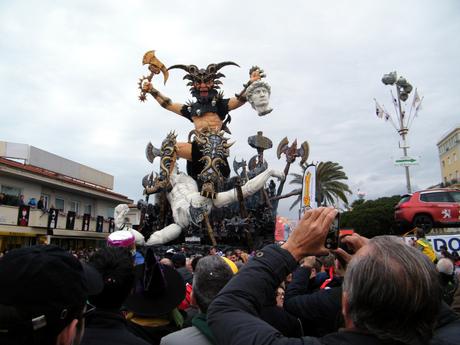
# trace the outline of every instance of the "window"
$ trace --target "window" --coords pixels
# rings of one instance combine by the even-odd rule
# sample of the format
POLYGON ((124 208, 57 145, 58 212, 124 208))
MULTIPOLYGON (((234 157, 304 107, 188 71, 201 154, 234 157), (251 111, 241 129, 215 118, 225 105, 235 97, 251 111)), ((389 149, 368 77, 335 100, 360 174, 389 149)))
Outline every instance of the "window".
POLYGON ((56 198, 56 209, 60 210, 60 211, 64 212, 65 202, 65 200, 61 198, 57 197, 56 198))
POLYGON ((114 209, 113 207, 111 208, 107 208, 107 212, 106 216, 108 216, 105 218, 113 218, 114 216, 114 209))
POLYGON ((87 204, 89 205, 85 205, 85 208, 84 213, 86 214, 90 214, 91 216, 92 212, 92 208, 91 205, 87 204))
POLYGON ((443 160, 442 162, 442 166, 445 167, 445 161, 443 160))
POLYGON ((3 185, 1 187, 1 193, 8 195, 17 196, 17 197, 22 194, 22 190, 20 188, 7 186, 3 185))
POLYGON ((410 195, 406 195, 402 197, 398 204, 398 206, 410 200, 411 196, 410 195))
POLYGON ((451 159, 449 155, 447 159, 447 164, 450 165, 451 163, 451 159))
POLYGON ((446 192, 437 192, 433 193, 424 193, 420 195, 420 200, 426 202, 450 202, 449 194, 446 192))
POLYGON ((453 155, 453 161, 456 162, 457 160, 457 156, 455 152, 453 155))
POLYGON ((460 202, 460 192, 452 192, 450 193, 455 202, 460 202))
POLYGON ((80 204, 80 202, 76 201, 71 201, 70 205, 70 209, 68 210, 75 212, 77 216, 79 214, 80 204))

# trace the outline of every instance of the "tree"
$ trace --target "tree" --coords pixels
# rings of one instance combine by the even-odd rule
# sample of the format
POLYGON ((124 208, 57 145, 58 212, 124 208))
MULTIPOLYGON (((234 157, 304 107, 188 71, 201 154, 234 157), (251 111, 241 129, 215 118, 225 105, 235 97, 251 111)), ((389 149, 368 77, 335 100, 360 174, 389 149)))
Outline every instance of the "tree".
MULTIPOLYGON (((349 179, 348 178, 343 170, 343 167, 335 162, 327 161, 325 162, 321 162, 317 165, 316 174, 316 182, 317 200, 319 205, 333 205, 338 197, 340 199, 346 204, 348 204, 347 193, 352 194, 347 184, 340 181, 349 179)), ((290 210, 300 203, 302 196, 302 191, 303 173, 308 165, 305 164, 301 166, 303 170, 302 174, 290 173, 293 178, 289 184, 299 185, 301 186, 285 196, 290 196, 297 195, 297 199, 290 205, 290 210)))
POLYGON ((340 221, 340 228, 353 228, 358 233, 367 237, 372 237, 380 235, 397 234, 401 233, 394 219, 394 207, 398 202, 402 198, 398 195, 390 197, 384 197, 374 200, 368 200, 361 203, 353 203, 353 207, 351 211, 342 213, 340 221))

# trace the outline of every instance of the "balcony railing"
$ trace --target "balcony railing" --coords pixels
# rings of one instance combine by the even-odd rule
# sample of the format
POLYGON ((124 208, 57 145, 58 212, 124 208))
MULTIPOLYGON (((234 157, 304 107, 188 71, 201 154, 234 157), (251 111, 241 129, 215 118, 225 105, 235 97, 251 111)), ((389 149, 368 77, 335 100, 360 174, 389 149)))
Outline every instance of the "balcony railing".
MULTIPOLYGON (((24 228, 24 227, 40 229, 47 229, 49 220, 49 212, 45 212, 39 209, 31 208, 29 209, 29 213, 27 225, 20 225, 19 219, 21 218, 19 214, 21 208, 17 206, 0 205, 0 230, 2 230, 2 225, 7 226, 16 226, 19 228, 24 228)), ((110 223, 109 219, 103 219, 102 224, 102 231, 96 231, 97 227, 97 218, 90 218, 88 231, 83 231, 82 229, 84 217, 80 216, 75 217, 73 229, 69 229, 66 227, 67 223, 67 213, 60 212, 58 216, 56 227, 52 229, 58 230, 77 231, 84 233, 109 233, 110 223)), ((22 224, 25 224, 24 220, 22 224)))

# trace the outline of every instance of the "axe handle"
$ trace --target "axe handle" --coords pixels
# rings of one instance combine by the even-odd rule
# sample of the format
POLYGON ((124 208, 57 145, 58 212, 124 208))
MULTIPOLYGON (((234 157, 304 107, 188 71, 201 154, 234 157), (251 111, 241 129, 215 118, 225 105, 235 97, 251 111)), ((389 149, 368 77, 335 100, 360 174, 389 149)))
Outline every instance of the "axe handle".
MULTIPOLYGON (((275 198, 272 199, 274 201, 272 205, 272 206, 276 213, 279 202, 279 199, 281 198, 276 198, 277 197, 279 197, 282 193, 286 178, 285 179, 281 181, 277 191, 277 193, 275 198)), ((284 173, 287 178, 288 175, 286 174, 288 174, 291 163, 289 162, 285 165, 284 173)))
POLYGON ((266 189, 264 188, 262 188, 265 201, 267 205, 267 206, 270 210, 274 208, 273 207, 272 205, 266 189))
POLYGON ((205 212, 203 221, 205 222, 205 225, 207 229, 208 235, 211 241, 212 245, 213 246, 217 246, 217 244, 216 240, 214 236, 213 230, 210 223, 209 218, 207 212, 206 214, 205 212))

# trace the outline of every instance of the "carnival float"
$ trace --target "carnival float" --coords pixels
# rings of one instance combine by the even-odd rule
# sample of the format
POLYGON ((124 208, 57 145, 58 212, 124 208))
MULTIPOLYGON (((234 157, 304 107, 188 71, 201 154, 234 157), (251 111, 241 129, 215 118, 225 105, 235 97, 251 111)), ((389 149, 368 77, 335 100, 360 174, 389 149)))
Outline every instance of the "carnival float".
POLYGON ((174 244, 225 245, 244 247, 251 249, 257 248, 268 242, 273 242, 278 202, 291 164, 299 157, 301 165, 308 159, 309 150, 307 141, 299 145, 295 139, 291 145, 286 137, 277 146, 277 158, 286 157, 286 165, 284 171, 273 170, 264 158, 264 151, 273 147, 273 142, 260 131, 248 138, 248 144, 257 151, 253 156, 238 161, 234 159, 231 165, 228 160, 231 145, 230 136, 231 111, 249 103, 259 116, 265 116, 273 111, 269 103, 272 88, 264 79, 266 74, 259 66, 249 68, 249 78, 241 91, 230 98, 226 98, 221 88, 224 68, 239 65, 231 61, 210 64, 205 68, 200 68, 195 65, 178 64, 167 67, 156 56, 154 51, 148 51, 141 62, 148 67, 149 75, 139 78, 140 101, 144 102, 151 96, 163 109, 179 115, 193 123, 194 129, 189 132, 187 142, 176 141, 178 134, 174 132, 165 133, 163 140, 147 144, 145 152, 147 160, 151 163, 159 161, 160 170, 149 172, 142 180, 144 198, 136 204, 141 212, 141 221, 137 229, 145 239, 145 245, 161 246, 174 244), (154 87, 154 77, 162 73, 165 86, 173 70, 185 71, 183 78, 187 83, 193 100, 183 104, 174 102, 154 87), (186 172, 179 171, 177 161, 180 157, 187 161, 186 172))

